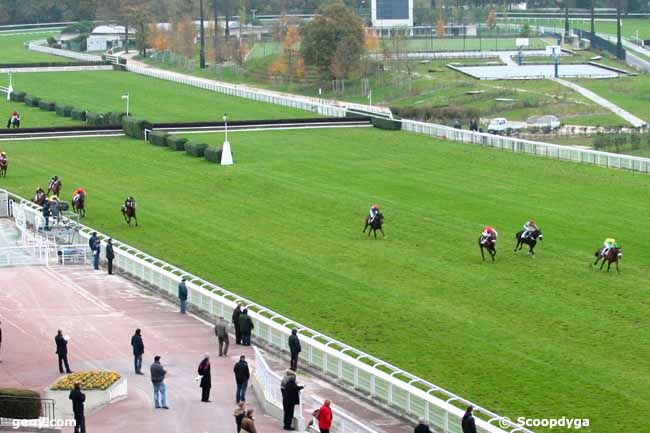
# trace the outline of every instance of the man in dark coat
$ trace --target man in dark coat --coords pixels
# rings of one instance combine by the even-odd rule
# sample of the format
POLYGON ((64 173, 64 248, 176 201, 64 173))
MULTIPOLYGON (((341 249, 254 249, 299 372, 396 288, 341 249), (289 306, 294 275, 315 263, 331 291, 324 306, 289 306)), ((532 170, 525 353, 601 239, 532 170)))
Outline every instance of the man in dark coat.
POLYGON ((466 411, 462 419, 462 424, 461 422, 463 433, 477 433, 475 424, 475 420, 472 413, 473 411, 473 406, 469 406, 466 411))
POLYGON ((244 309, 241 315, 238 320, 239 327, 241 335, 242 345, 246 346, 250 346, 251 342, 251 338, 252 330, 254 329, 254 325, 252 320, 248 314, 248 310, 244 309))
POLYGON ((86 431, 85 427, 84 404, 85 398, 85 394, 81 392, 81 387, 79 382, 75 382, 74 387, 71 391, 69 395, 69 399, 72 400, 74 418, 75 420, 75 424, 74 433, 85 433, 86 431))
POLYGON ((150 374, 153 387, 153 392, 155 408, 169 409, 166 400, 166 387, 164 380, 167 372, 160 362, 161 357, 157 354, 154 358, 154 363, 150 367, 150 374))
POLYGON ((242 343, 241 338, 241 334, 239 326, 239 317, 240 317, 242 313, 241 308, 241 304, 237 304, 237 305, 233 312, 232 317, 232 323, 235 330, 236 344, 239 345, 242 343))
POLYGON ((50 207, 49 200, 45 196, 45 200, 42 206, 42 216, 44 217, 45 223, 44 230, 48 231, 49 229, 49 225, 50 207))
POLYGON ((200 386, 202 389, 202 395, 201 402, 210 402, 209 398, 211 386, 211 374, 209 356, 206 352, 203 360, 201 362, 198 367, 198 373, 201 377, 200 386))
POLYGON ((246 401, 245 396, 249 378, 250 378, 250 372, 244 354, 240 358, 239 362, 236 363, 233 370, 235 377, 237 386, 236 395, 236 404, 238 404, 242 401, 246 401))
POLYGON ((414 430, 414 433, 432 433, 424 418, 420 418, 414 430))
POLYGON ((283 399, 284 417, 284 430, 293 430, 292 424, 293 422, 295 406, 300 403, 300 392, 304 387, 297 384, 295 376, 290 376, 284 387, 283 399))
POLYGON ((141 372, 142 362, 142 357, 144 353, 144 346, 141 334, 141 329, 137 328, 135 332, 131 339, 131 344, 133 349, 135 373, 141 375, 145 374, 141 372))
POLYGON ((108 274, 111 275, 113 274, 112 269, 112 263, 115 257, 113 247, 112 240, 113 239, 109 238, 105 249, 106 251, 106 255, 108 271, 108 274))
POLYGON ((182 280, 178 287, 178 295, 180 303, 180 313, 182 314, 186 314, 187 307, 188 291, 185 283, 186 279, 182 277, 182 280))
POLYGON ((65 364, 65 372, 68 374, 72 373, 69 366, 67 356, 68 351, 67 348, 67 341, 64 337, 61 330, 59 329, 55 337, 56 349, 56 353, 58 357, 59 370, 62 375, 64 373, 63 366, 65 364))
POLYGON ((291 370, 296 371, 297 369, 297 365, 299 354, 301 351, 301 347, 299 339, 297 334, 297 330, 293 328, 291 336, 290 335, 288 339, 288 344, 290 351, 291 355, 290 368, 291 370))

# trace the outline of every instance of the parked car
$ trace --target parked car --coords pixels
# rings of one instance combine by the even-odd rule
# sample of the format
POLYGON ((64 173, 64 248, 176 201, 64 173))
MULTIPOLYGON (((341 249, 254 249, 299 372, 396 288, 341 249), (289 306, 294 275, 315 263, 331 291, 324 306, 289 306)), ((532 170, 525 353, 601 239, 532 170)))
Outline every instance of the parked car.
POLYGON ((495 118, 490 121, 488 127, 488 133, 495 134, 500 134, 509 135, 515 131, 521 129, 525 127, 525 122, 510 122, 504 118, 495 118))

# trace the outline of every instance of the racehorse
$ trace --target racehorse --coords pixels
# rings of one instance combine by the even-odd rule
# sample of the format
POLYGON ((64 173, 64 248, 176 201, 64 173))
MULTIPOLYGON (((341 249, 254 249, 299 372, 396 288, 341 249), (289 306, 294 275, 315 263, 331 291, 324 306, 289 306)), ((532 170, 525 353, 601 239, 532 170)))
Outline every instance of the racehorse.
POLYGON ((529 246, 529 255, 534 255, 534 249, 536 245, 538 240, 541 241, 543 240, 543 236, 541 231, 539 230, 532 231, 526 238, 522 238, 524 231, 522 230, 516 234, 517 243, 515 247, 514 252, 520 251, 523 247, 524 244, 529 246))
POLYGON ((8 166, 8 161, 5 159, 0 159, 0 177, 6 177, 6 174, 8 166))
POLYGON ((484 250, 485 248, 490 255, 493 261, 495 261, 496 251, 494 238, 488 237, 483 243, 483 234, 479 238, 478 242, 482 257, 483 261, 485 261, 484 250))
POLYGON ((78 193, 73 197, 72 204, 73 210, 74 212, 79 214, 81 218, 82 217, 85 217, 85 193, 78 193))
POLYGON ((51 192, 58 197, 62 186, 62 183, 60 179, 50 181, 48 188, 47 194, 49 195, 50 193, 51 192))
POLYGON ((130 227, 132 217, 135 221, 135 225, 137 228, 138 224, 136 214, 136 210, 134 206, 128 206, 125 204, 121 207, 121 211, 125 220, 130 227))
POLYGON ((40 206, 43 206, 47 198, 47 195, 41 190, 41 191, 36 193, 32 200, 32 202, 40 206))
POLYGON ((622 252, 621 248, 617 247, 610 248, 606 256, 601 255, 604 247, 595 252, 596 261, 593 264, 594 267, 602 258, 600 269, 601 271, 606 261, 607 261, 608 265, 607 271, 609 272, 611 265, 611 263, 615 263, 617 272, 620 272, 619 263, 622 257, 622 252))
POLYGON ((7 128, 12 128, 10 127, 16 128, 20 128, 20 118, 18 117, 13 116, 11 117, 10 117, 7 123, 7 128))
POLYGON ((366 229, 370 226, 370 230, 368 232, 368 238, 372 232, 374 235, 375 239, 377 239, 377 235, 376 233, 378 229, 381 232, 383 237, 386 237, 382 227, 384 219, 382 212, 378 212, 372 222, 370 222, 370 217, 366 217, 364 229, 363 229, 362 233, 365 233, 366 229))

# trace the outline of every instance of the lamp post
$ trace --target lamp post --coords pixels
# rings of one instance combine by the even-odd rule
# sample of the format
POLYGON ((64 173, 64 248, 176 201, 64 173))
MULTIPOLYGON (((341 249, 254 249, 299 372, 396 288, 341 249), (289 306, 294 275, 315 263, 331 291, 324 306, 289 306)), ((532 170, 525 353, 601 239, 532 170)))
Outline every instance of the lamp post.
POLYGON ((225 132, 225 142, 223 143, 227 143, 228 141, 228 137, 227 120, 227 113, 224 113, 223 117, 225 132))
POLYGON ((126 100, 126 114, 127 118, 129 115, 130 99, 130 95, 128 92, 122 95, 122 100, 126 100))

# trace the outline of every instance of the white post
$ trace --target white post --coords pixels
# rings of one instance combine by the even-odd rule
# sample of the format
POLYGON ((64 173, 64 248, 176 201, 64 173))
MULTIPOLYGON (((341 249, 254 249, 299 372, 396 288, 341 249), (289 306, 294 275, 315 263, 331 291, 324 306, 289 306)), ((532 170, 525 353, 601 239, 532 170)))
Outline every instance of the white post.
POLYGON ((224 112, 223 121, 224 119, 225 138, 222 149, 221 162, 220 160, 221 165, 233 165, 233 161, 230 144, 228 140, 227 121, 227 116, 224 112))
POLYGON ((10 73, 8 73, 10 82, 8 87, 7 96, 7 101, 10 101, 10 97, 13 92, 12 78, 12 74, 10 73))
POLYGON ((370 88, 368 97, 369 99, 369 105, 372 106, 372 91, 370 88))

